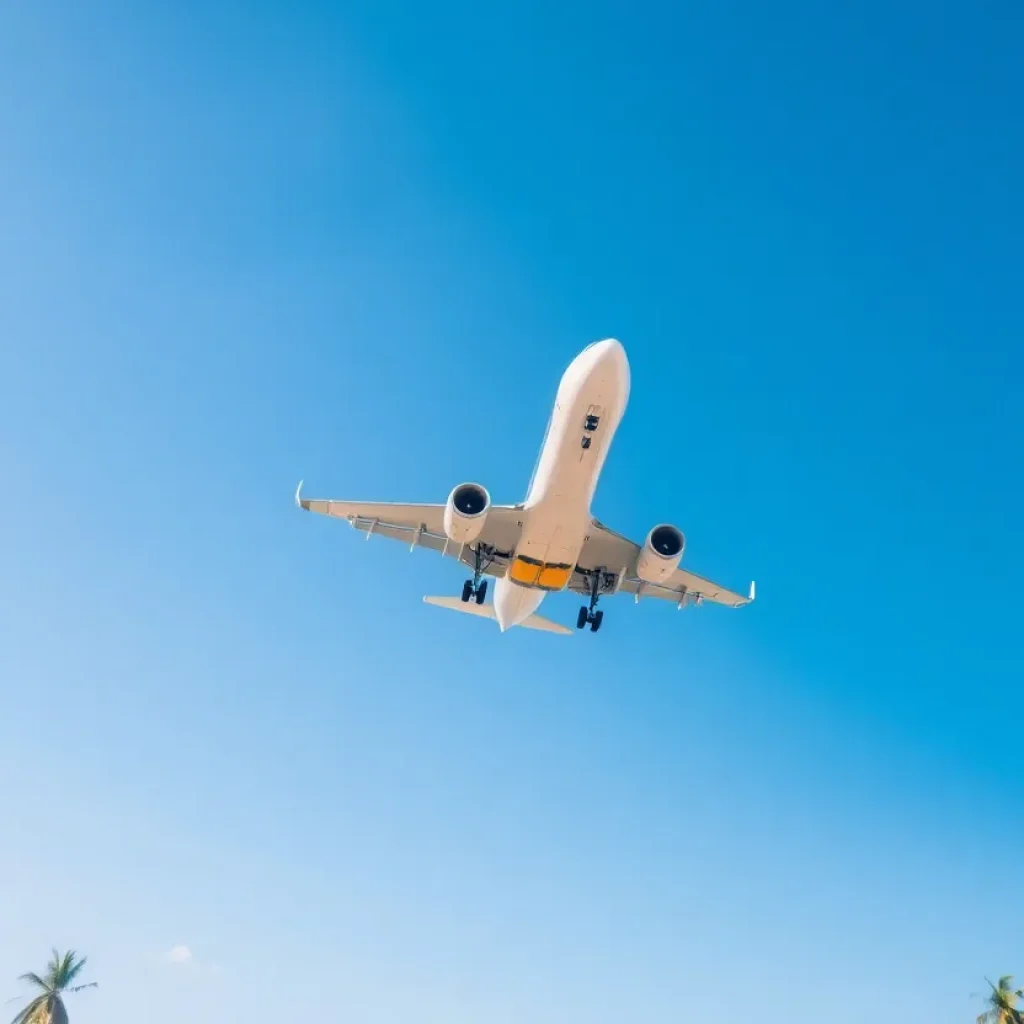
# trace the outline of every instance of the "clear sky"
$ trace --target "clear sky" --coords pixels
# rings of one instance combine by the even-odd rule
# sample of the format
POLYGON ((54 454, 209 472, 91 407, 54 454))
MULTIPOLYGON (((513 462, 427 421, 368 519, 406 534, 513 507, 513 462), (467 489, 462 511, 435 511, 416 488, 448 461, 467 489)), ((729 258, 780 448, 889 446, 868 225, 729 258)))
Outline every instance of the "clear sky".
MULTIPOLYGON (((101 990, 76 996, 73 1024, 165 1024, 328 1018, 375 1024, 655 1024, 752 1016, 760 1022, 973 1021, 985 973, 1024 972, 1024 814, 1021 489, 1024 431, 1023 7, 1017 2, 610 4, 218 3, 6 3, 0 31, 0 998, 56 944, 88 951, 101 990), (687 532, 689 566, 738 589, 757 578, 759 603, 741 611, 608 601, 603 632, 567 639, 496 628, 421 605, 422 593, 457 593, 460 568, 295 510, 292 492, 351 499, 442 501, 457 481, 480 480, 499 503, 522 499, 560 373, 580 348, 605 335, 621 338, 632 362, 633 395, 594 504, 600 518, 636 537, 665 519, 687 532)), ((557 595, 544 613, 571 624, 577 602, 557 595)))

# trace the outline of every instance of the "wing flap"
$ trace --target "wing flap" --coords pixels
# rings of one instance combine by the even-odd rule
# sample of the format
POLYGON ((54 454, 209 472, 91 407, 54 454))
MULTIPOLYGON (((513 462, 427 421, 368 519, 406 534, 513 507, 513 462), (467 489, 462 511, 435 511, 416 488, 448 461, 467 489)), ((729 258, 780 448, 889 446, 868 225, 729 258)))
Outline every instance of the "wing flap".
MULTIPOLYGON (((474 567, 476 542, 472 545, 461 545, 449 540, 444 531, 444 505, 341 501, 332 499, 309 499, 301 497, 301 482, 296 495, 296 503, 300 508, 321 515, 346 521, 354 528, 371 536, 378 535, 408 544, 411 550, 422 547, 456 559, 469 567, 474 567)), ((483 574, 496 577, 503 576, 520 536, 520 509, 515 506, 491 506, 479 542, 487 549, 483 574)))
POLYGON ((298 503, 305 510, 325 516, 346 520, 356 526, 364 522, 368 525, 376 523, 400 530, 405 529, 412 531, 422 526, 428 532, 443 536, 444 505, 359 502, 340 501, 329 499, 306 499, 299 496, 298 503))
POLYGON ((688 604, 699 604, 706 600, 729 607, 738 608, 751 602, 753 598, 739 594, 685 570, 679 569, 663 584, 655 584, 647 583, 635 577, 629 577, 623 581, 620 591, 638 596, 650 596, 674 601, 682 607, 688 604))

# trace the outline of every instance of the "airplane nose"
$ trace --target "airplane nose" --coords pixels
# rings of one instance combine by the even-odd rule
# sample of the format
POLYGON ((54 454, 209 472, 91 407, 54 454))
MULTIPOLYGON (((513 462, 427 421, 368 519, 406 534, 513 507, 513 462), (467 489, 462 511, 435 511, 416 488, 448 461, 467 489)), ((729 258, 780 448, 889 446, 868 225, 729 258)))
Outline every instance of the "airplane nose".
POLYGON ((611 338, 598 343, 599 354, 596 361, 604 368, 611 371, 624 389, 628 395, 630 376, 630 368, 624 347, 617 339, 611 338))
POLYGON ((593 354, 597 361, 604 362, 613 362, 623 366, 627 365, 626 353, 624 347, 617 339, 610 338, 598 342, 593 345, 593 354))

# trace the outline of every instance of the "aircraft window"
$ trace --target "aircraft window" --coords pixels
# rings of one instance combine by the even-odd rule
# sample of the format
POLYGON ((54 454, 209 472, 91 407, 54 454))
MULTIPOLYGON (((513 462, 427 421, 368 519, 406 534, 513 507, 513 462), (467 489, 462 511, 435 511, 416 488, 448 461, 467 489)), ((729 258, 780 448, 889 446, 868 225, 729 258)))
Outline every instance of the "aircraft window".
POLYGON ((593 431, 597 429, 600 421, 600 417, 596 415, 591 414, 586 416, 585 425, 585 429, 588 431, 593 431))
POLYGON ((588 449, 591 445, 592 438, 585 436, 581 440, 581 447, 584 449, 588 449))

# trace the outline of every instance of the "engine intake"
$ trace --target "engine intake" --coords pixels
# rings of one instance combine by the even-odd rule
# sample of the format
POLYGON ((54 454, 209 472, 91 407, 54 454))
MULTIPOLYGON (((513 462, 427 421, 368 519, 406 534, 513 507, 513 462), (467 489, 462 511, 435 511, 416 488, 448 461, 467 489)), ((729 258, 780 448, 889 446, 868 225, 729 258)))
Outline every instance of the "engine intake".
POLYGON ((653 528, 647 536, 637 561, 637 577, 643 581, 650 583, 663 583, 673 574, 680 564, 685 546, 685 537, 674 525, 662 524, 653 528))
POLYGON ((490 497, 486 489, 476 483, 463 483, 454 488, 449 496, 444 512, 444 525, 445 533, 451 541, 462 544, 471 543, 479 537, 484 527, 491 502, 490 497))

